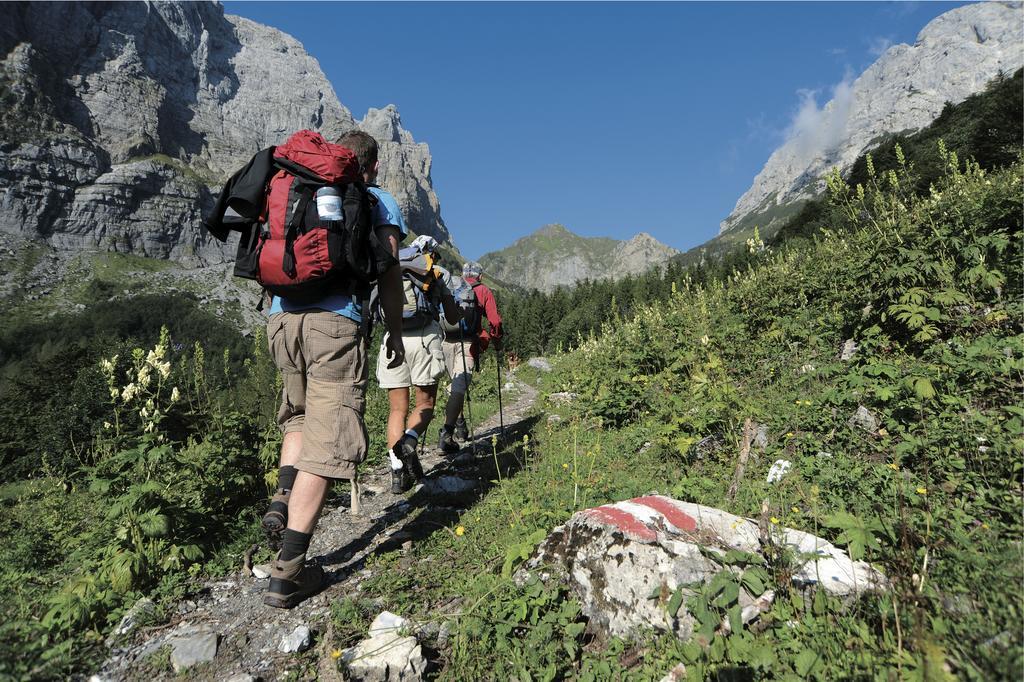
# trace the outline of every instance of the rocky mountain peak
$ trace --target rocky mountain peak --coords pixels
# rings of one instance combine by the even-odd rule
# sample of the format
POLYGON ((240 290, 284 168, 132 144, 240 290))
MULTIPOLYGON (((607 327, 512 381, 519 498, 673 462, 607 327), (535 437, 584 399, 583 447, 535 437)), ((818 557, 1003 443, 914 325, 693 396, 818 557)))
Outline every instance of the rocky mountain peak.
POLYGON ((834 97, 819 111, 791 131, 789 139, 773 153, 746 193, 738 200, 732 213, 720 224, 723 232, 744 224, 760 223, 762 227, 776 219, 784 207, 817 194, 822 188, 821 178, 834 166, 847 171, 857 157, 886 134, 921 129, 933 121, 948 102, 958 103, 979 90, 1000 72, 1009 74, 1024 65, 1024 16, 1020 2, 988 2, 965 5, 938 16, 921 30, 914 45, 893 45, 854 81, 842 83, 835 88, 834 97))
POLYGON ((486 271, 500 280, 524 287, 550 291, 559 286, 570 286, 584 279, 618 279, 628 275, 640 273, 664 263, 679 252, 642 232, 625 241, 600 237, 583 237, 575 234, 560 224, 548 224, 502 250, 485 254, 480 260, 486 271))
POLYGON ((5 22, 0 26, 0 141, 0 230, 43 239, 67 249, 96 248, 199 263, 221 261, 233 255, 233 246, 224 247, 202 231, 200 223, 222 181, 259 149, 282 142, 290 133, 303 128, 319 129, 329 140, 356 126, 366 128, 382 142, 380 183, 395 195, 414 230, 450 242, 430 180, 430 149, 403 129, 395 106, 371 110, 359 124, 339 99, 317 63, 295 39, 277 30, 237 16, 226 15, 219 4, 158 2, 92 3, 19 3, 4 5, 5 22))

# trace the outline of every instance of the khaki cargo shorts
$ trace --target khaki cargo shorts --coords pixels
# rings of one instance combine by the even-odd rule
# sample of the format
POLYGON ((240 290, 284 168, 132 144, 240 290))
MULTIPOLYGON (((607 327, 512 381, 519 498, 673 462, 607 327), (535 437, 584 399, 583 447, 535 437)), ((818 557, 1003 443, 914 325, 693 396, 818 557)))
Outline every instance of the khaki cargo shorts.
POLYGON ((332 312, 313 310, 302 312, 283 312, 275 314, 268 320, 267 333, 271 354, 283 377, 282 399, 277 420, 285 433, 299 432, 303 434, 301 456, 295 468, 327 478, 353 479, 357 464, 365 458, 368 448, 368 437, 363 421, 368 373, 367 353, 359 324, 348 318, 332 312))
POLYGON ((472 373, 475 369, 475 364, 470 351, 472 341, 445 341, 441 344, 448 376, 451 381, 451 394, 465 394, 469 388, 472 373))
POLYGON ((442 351, 442 338, 440 326, 434 321, 419 329, 403 330, 402 336, 405 349, 405 362, 397 368, 389 369, 386 349, 382 342, 379 353, 376 374, 380 387, 385 389, 418 386, 422 387, 435 385, 445 372, 445 363, 442 351))

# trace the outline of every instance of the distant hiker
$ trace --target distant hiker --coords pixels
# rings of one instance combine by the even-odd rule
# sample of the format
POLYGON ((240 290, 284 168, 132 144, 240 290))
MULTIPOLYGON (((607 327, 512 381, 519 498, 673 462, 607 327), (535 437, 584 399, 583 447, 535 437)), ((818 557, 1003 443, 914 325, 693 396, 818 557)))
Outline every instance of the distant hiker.
POLYGON ((426 431, 433 416, 439 378, 445 373, 441 328, 438 322, 442 312, 447 324, 457 324, 461 314, 444 280, 446 273, 436 264, 439 245, 431 236, 421 236, 399 253, 403 276, 402 338, 406 354, 404 363, 396 367, 389 367, 386 348, 381 346, 377 369, 378 384, 388 391, 390 410, 387 425, 387 440, 392 471, 392 492, 397 494, 409 489, 413 481, 423 478, 423 471, 416 452, 419 439, 426 431), (414 388, 415 400, 413 410, 409 411, 409 387, 414 388))
POLYGON ((439 446, 444 452, 449 454, 457 451, 459 447, 455 439, 466 441, 469 435, 465 419, 462 415, 463 406, 471 379, 481 353, 492 343, 496 349, 500 350, 502 331, 502 322, 493 292, 482 282, 482 267, 478 262, 468 261, 463 265, 462 278, 464 285, 453 281, 452 290, 460 304, 464 301, 463 321, 457 329, 447 330, 443 348, 446 368, 451 381, 451 396, 448 401, 445 413, 445 423, 440 432, 439 446), (482 317, 487 319, 489 329, 483 329, 482 317), (471 294, 466 296, 466 287, 471 294))
MULTIPOLYGON (((364 266, 375 272, 387 331, 385 343, 392 366, 405 360, 401 334, 401 273, 396 258, 406 229, 394 197, 371 185, 378 173, 378 146, 373 137, 359 130, 346 133, 332 146, 318 134, 303 130, 273 152, 275 166, 254 239, 262 240, 252 256, 254 277, 275 295, 269 314, 267 333, 271 353, 284 381, 278 421, 283 432, 278 488, 261 523, 269 532, 281 532, 281 548, 272 565, 271 580, 263 601, 273 607, 290 608, 320 589, 324 579, 322 568, 304 564, 308 547, 330 485, 336 479, 355 479, 357 465, 365 458, 368 440, 363 420, 368 371, 364 300, 368 300, 369 283, 341 277, 364 266), (337 249, 338 240, 348 240, 349 249, 337 249), (336 172, 331 169, 342 161, 348 165, 336 172)), ((245 243, 241 245, 235 273, 244 268, 245 243)), ((236 186, 249 188, 251 183, 235 182, 236 186)))

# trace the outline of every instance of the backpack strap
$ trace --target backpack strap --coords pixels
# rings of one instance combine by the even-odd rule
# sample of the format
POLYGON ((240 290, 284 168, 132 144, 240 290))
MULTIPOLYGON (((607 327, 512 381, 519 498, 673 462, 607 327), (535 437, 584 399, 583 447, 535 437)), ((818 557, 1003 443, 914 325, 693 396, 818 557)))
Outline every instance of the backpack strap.
POLYGON ((307 208, 314 195, 313 189, 309 185, 299 184, 298 197, 292 208, 292 214, 286 231, 284 252, 282 260, 282 270, 290 277, 294 278, 297 274, 294 250, 294 242, 299 232, 307 208))

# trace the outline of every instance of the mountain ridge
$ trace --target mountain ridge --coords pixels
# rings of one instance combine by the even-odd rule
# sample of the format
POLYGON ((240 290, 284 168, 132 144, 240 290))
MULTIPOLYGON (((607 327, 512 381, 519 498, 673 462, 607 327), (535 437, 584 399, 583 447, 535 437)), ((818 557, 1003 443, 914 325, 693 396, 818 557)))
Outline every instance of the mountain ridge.
POLYGON ((720 235, 738 231, 745 238, 757 223, 764 234, 798 211, 802 202, 815 196, 823 187, 822 177, 834 165, 847 172, 856 158, 886 135, 923 129, 939 115, 947 102, 958 103, 979 90, 1000 72, 1011 73, 1024 64, 1024 42, 1021 35, 1021 2, 990 2, 957 7, 933 19, 920 31, 914 45, 895 44, 851 83, 842 83, 811 125, 795 131, 772 155, 720 227, 720 235))
POLYGON ((524 288, 550 291, 559 286, 570 286, 584 279, 620 278, 627 275, 640 273, 667 261, 680 252, 659 242, 648 233, 642 231, 625 241, 606 237, 585 237, 575 234, 563 225, 553 223, 541 227, 533 233, 517 240, 505 248, 485 254, 479 260, 488 274, 524 288))

